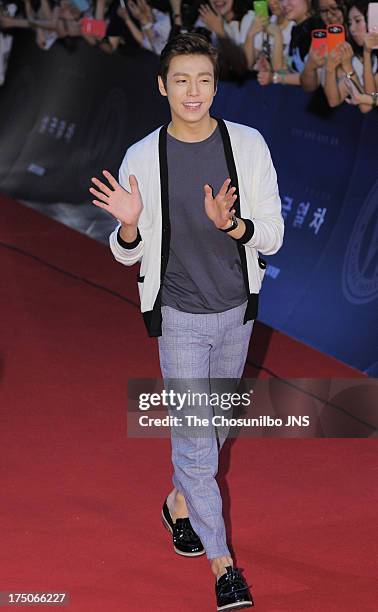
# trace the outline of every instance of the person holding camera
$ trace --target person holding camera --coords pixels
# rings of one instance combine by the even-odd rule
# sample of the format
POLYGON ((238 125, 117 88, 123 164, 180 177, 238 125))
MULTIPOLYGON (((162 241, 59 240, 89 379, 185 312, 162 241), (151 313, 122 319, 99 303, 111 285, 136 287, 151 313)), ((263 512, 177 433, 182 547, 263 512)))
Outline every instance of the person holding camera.
MULTIPOLYGON (((300 83, 302 88, 308 92, 314 92, 321 84, 324 88, 325 78, 325 70, 327 51, 327 45, 325 41, 320 48, 316 49, 310 48, 310 50, 303 70, 300 75, 300 83)), ((346 22, 346 7, 344 3, 339 0, 318 0, 316 11, 319 16, 323 21, 325 26, 337 24, 345 26, 346 22)))
POLYGON ((279 0, 269 0, 268 5, 271 14, 270 18, 257 15, 254 18, 246 37, 244 45, 244 51, 246 55, 249 70, 260 69, 261 63, 259 60, 264 57, 273 70, 279 70, 282 66, 282 59, 287 57, 291 37, 291 33, 294 23, 287 18, 283 10, 279 0))
MULTIPOLYGON (((347 85, 347 80, 352 80, 355 86, 361 93, 374 94, 378 91, 378 57, 375 49, 378 45, 378 33, 367 32, 367 11, 369 2, 365 0, 352 0, 348 7, 347 23, 348 27, 348 41, 339 45, 327 56, 326 67, 326 74, 324 88, 329 105, 335 107, 341 104, 350 94, 350 90, 347 85)), ((372 111, 372 105, 361 103, 359 107, 360 111, 365 113, 372 111)))
MULTIPOLYGON (((306 59, 310 49, 311 43, 311 34, 312 30, 322 27, 323 23, 321 19, 313 14, 311 0, 282 0, 281 6, 287 19, 295 23, 292 29, 287 57, 281 56, 281 66, 276 70, 272 70, 267 61, 258 72, 258 82, 263 86, 271 84, 293 85, 300 86, 300 74, 304 68, 306 59)), ((282 35, 277 31, 277 36, 282 35)))

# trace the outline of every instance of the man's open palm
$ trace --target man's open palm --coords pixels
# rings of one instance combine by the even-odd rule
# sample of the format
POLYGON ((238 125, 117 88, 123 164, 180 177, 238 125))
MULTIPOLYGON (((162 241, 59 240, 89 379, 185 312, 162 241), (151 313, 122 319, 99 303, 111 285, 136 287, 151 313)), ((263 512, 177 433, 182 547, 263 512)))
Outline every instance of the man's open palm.
POLYGON ((129 175, 129 180, 131 193, 124 189, 108 171, 104 170, 103 174, 110 184, 111 188, 106 185, 96 178, 91 178, 92 182, 96 185, 97 189, 92 187, 88 190, 99 200, 92 200, 93 204, 105 210, 122 223, 131 226, 137 226, 139 218, 143 208, 142 198, 139 191, 137 179, 134 175, 129 175))
POLYGON ((205 208, 207 216, 211 219, 217 228, 222 228, 226 226, 229 220, 236 211, 232 208, 237 197, 235 194, 236 189, 235 187, 229 188, 231 181, 229 177, 223 184, 218 193, 214 198, 213 193, 211 188, 208 184, 204 186, 205 200, 205 208))

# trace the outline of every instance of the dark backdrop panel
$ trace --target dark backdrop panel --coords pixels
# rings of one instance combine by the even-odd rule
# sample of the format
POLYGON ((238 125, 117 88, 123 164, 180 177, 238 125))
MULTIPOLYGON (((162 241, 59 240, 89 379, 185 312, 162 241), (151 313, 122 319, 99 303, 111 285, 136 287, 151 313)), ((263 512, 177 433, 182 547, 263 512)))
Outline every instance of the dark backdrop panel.
POLYGON ((0 190, 16 197, 48 203, 58 201, 79 203, 88 198, 88 188, 90 177, 106 168, 116 173, 127 147, 168 119, 168 109, 156 86, 157 58, 148 52, 108 55, 78 40, 74 51, 69 51, 60 43, 47 52, 39 51, 32 38, 23 36, 12 56, 6 85, 0 92, 1 121, 0 126, 0 190))
MULTIPOLYGON (((378 157, 377 152, 378 114, 375 110, 364 117, 357 109, 345 106, 330 112, 322 103, 321 96, 308 96, 297 88, 277 86, 261 88, 252 80, 244 84, 220 83, 213 109, 213 114, 258 128, 267 140, 277 169, 286 225, 285 244, 278 254, 270 258, 261 299, 260 318, 267 323, 362 370, 377 374, 377 318, 378 157)), ((68 52, 60 43, 46 53, 39 50, 32 39, 24 37, 12 57, 7 85, 0 92, 0 189, 16 197, 44 202, 63 201, 77 203, 87 200, 89 180, 104 168, 116 173, 126 148, 169 118, 166 102, 158 93, 156 85, 157 58, 148 53, 137 52, 108 56, 80 42, 74 52, 68 52)))

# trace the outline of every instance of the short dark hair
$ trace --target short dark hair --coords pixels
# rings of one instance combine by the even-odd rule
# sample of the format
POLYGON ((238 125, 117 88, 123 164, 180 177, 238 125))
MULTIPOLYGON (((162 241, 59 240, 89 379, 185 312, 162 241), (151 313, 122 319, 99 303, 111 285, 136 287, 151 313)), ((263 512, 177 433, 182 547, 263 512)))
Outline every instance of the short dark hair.
POLYGON ((206 37, 198 33, 192 33, 178 34, 170 39, 162 51, 160 57, 159 73, 166 88, 167 76, 171 59, 181 55, 204 55, 208 57, 212 63, 214 70, 214 80, 216 85, 219 77, 218 52, 216 48, 210 43, 206 37))

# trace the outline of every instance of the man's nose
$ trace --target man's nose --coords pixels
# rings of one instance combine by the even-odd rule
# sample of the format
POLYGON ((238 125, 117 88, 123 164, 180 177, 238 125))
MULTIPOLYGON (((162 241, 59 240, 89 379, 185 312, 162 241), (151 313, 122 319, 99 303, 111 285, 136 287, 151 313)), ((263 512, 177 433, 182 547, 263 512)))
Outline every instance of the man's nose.
POLYGON ((198 85, 196 81, 193 81, 189 82, 188 94, 193 96, 198 95, 199 91, 198 85))

